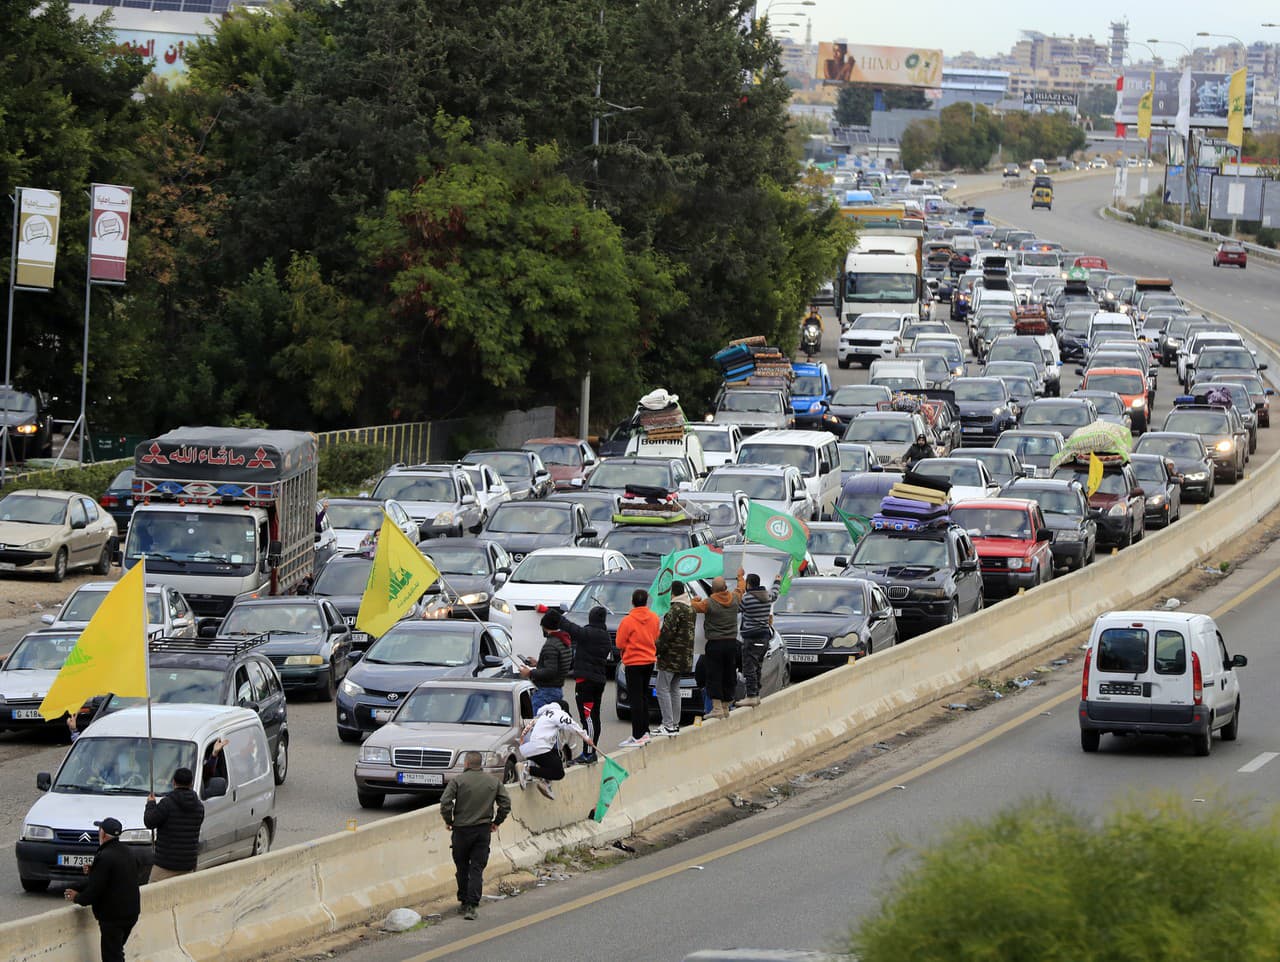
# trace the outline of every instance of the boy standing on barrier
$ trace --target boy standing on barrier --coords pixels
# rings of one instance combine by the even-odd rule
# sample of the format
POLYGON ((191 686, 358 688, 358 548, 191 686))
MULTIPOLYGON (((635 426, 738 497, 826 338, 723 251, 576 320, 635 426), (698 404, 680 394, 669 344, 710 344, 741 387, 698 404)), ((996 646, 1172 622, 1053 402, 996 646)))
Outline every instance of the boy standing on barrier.
POLYGON ((746 588, 739 605, 741 613, 741 627, 743 643, 742 658, 745 683, 745 696, 739 705, 751 707, 758 706, 762 665, 772 636, 773 605, 778 598, 781 578, 780 573, 770 590, 763 589, 758 573, 746 574, 746 588))
POLYGON ((498 777, 482 771, 482 758, 479 752, 466 752, 463 759, 464 771, 448 783, 440 800, 440 812, 445 823, 452 833, 452 853, 456 871, 458 899, 462 916, 468 920, 476 920, 483 884, 483 873, 490 855, 490 836, 507 817, 511 808, 510 797, 498 777))

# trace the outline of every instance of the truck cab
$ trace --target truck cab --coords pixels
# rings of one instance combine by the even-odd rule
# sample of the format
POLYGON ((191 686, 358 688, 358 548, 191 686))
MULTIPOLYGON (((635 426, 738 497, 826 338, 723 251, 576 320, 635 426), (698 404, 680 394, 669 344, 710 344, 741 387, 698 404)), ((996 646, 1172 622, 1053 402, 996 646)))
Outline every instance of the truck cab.
POLYGON ((794 362, 792 368, 795 376, 791 389, 791 403, 796 429, 839 430, 838 420, 829 414, 828 409, 833 387, 828 367, 824 362, 810 363, 794 362))

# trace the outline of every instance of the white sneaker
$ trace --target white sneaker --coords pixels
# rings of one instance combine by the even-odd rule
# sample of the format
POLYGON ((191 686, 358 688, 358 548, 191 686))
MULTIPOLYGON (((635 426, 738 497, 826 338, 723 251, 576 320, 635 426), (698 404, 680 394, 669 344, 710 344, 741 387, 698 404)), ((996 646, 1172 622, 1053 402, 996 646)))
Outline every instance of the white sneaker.
POLYGON ((555 800, 555 794, 549 782, 540 778, 536 780, 535 785, 538 791, 547 798, 551 800, 555 800))
POLYGON ((527 787, 530 777, 529 773, 530 763, 527 761, 517 762, 517 774, 519 786, 522 790, 527 787))
POLYGON ((669 727, 664 726, 661 732, 662 735, 669 737, 674 737, 679 735, 680 731, 679 726, 669 727))
POLYGON ((646 733, 639 738, 630 737, 619 743, 619 748, 637 747, 641 747, 648 744, 650 740, 650 734, 646 733))

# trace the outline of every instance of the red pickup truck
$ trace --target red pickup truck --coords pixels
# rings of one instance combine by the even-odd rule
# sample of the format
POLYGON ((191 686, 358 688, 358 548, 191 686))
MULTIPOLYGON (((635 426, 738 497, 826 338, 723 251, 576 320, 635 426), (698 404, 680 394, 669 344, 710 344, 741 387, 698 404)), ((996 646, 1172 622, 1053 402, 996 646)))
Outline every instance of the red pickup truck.
POLYGON ((990 598, 1013 594, 1021 588, 1032 588, 1051 579, 1053 575, 1051 534, 1036 501, 1013 498, 966 499, 956 503, 951 510, 952 521, 967 530, 979 555, 985 595, 990 598))

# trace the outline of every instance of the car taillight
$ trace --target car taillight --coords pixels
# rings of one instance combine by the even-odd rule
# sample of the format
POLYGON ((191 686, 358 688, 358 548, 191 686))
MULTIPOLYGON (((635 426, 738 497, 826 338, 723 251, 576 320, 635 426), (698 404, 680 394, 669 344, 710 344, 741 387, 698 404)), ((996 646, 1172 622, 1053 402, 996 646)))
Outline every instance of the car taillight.
POLYGON ((113 507, 118 507, 120 503, 118 497, 110 494, 104 494, 99 500, 100 506, 108 508, 113 507))
POLYGON ((1203 705, 1203 681, 1201 664, 1200 659, 1197 653, 1192 652, 1192 668, 1193 700, 1195 705, 1203 705))
POLYGON ((1091 662, 1092 649, 1090 648, 1086 653, 1083 668, 1082 678, 1081 699, 1088 700, 1089 683, 1091 662))

